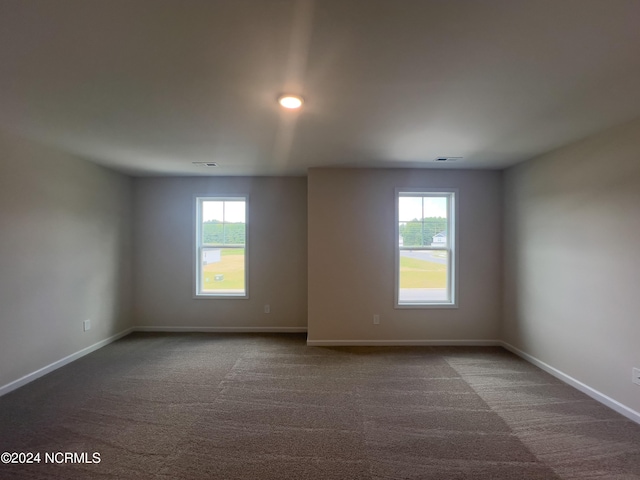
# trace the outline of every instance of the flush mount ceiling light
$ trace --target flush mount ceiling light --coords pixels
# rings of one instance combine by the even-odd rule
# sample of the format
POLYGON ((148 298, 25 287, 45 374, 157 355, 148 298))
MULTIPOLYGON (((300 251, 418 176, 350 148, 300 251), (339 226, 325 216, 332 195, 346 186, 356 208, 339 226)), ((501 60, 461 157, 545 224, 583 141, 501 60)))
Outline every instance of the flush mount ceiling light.
POLYGON ((297 95, 284 94, 278 98, 278 102, 283 108, 290 109, 297 109, 301 107, 304 101, 302 97, 297 95))

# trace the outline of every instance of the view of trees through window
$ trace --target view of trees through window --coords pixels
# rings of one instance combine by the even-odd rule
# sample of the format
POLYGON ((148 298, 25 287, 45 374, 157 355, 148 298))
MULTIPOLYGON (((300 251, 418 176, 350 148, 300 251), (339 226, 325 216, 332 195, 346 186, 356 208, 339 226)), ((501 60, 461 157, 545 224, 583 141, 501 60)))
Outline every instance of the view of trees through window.
POLYGON ((223 223, 218 220, 213 219, 203 223, 203 243, 206 245, 210 244, 219 245, 244 245, 246 238, 246 227, 245 223, 223 223))
POLYGON ((414 219, 408 222, 400 222, 399 231, 403 246, 430 246, 433 242, 433 237, 442 232, 446 237, 447 223, 447 219, 440 217, 430 217, 421 219, 414 219))

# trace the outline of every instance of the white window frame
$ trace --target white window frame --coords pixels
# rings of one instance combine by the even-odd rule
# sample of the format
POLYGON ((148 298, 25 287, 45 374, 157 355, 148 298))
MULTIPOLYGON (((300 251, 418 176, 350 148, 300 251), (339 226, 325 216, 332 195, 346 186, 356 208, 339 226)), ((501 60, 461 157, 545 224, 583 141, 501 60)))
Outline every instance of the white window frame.
MULTIPOLYGON (((195 299, 249 299, 249 293, 249 196, 245 194, 227 194, 223 195, 194 195, 194 226, 193 231, 195 235, 193 254, 193 261, 194 269, 192 278, 194 279, 193 290, 195 299), (206 201, 237 201, 244 200, 245 204, 245 242, 244 246, 245 254, 245 263, 244 292, 236 294, 228 293, 202 292, 202 277, 201 273, 202 261, 201 262, 203 248, 207 248, 202 244, 202 204, 206 201)), ((216 248, 239 248, 235 245, 228 246, 216 246, 216 248)))
POLYGON ((395 250, 395 304, 395 308, 402 309, 447 308, 458 308, 458 261, 457 257, 458 235, 458 210, 459 196, 458 189, 450 188, 395 188, 395 234, 394 238, 395 250), (401 250, 445 250, 448 254, 447 288, 449 295, 448 301, 434 301, 406 302, 400 303, 399 299, 400 281, 400 254, 401 250), (399 207, 399 198, 406 194, 422 197, 439 197, 448 196, 448 204, 447 218, 448 224, 447 234, 449 242, 447 247, 424 246, 418 247, 404 247, 399 245, 400 230, 399 207))

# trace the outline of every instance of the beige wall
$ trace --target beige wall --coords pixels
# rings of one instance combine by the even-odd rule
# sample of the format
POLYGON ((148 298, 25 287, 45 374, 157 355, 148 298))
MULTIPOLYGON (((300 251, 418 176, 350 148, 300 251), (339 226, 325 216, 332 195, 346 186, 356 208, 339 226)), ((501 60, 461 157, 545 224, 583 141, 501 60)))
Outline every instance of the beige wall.
POLYGON ((635 410, 640 412, 640 387, 631 383, 631 369, 640 365, 640 120, 603 133, 508 170, 505 176, 505 294, 504 339, 512 345, 635 410))
POLYGON ((308 179, 309 251, 309 341, 356 340, 497 340, 499 335, 501 306, 501 173, 492 171, 461 171, 389 169, 310 169, 308 179), (394 309, 395 257, 395 191, 396 187, 458 188, 459 220, 459 272, 458 309, 394 309), (380 325, 372 325, 373 313, 381 314, 380 325))
POLYGON ((130 327, 130 274, 132 181, 126 177, 52 149, 0 133, 0 387, 130 327), (83 333, 82 321, 91 318, 92 329, 83 333))
POLYGON ((306 177, 190 177, 186 178, 139 178, 135 180, 136 200, 135 223, 135 322, 136 326, 261 328, 270 327, 306 328, 307 310, 307 224, 306 177), (249 299, 193 299, 194 267, 193 263, 194 233, 194 195, 249 194, 249 299), (264 304, 271 305, 271 313, 264 314, 264 304))

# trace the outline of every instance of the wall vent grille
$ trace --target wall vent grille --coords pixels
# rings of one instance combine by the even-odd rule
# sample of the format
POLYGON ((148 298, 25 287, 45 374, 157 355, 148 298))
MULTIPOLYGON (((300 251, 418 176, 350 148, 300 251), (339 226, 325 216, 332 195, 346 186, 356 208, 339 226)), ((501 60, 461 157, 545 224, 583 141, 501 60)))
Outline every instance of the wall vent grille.
POLYGON ((462 160, 463 157, 454 157, 448 156, 450 157, 444 156, 440 156, 442 157, 437 157, 434 161, 439 163, 450 162, 455 162, 457 161, 462 160))
POLYGON ((218 165, 217 163, 213 162, 191 162, 195 165, 205 167, 217 167, 218 165))

